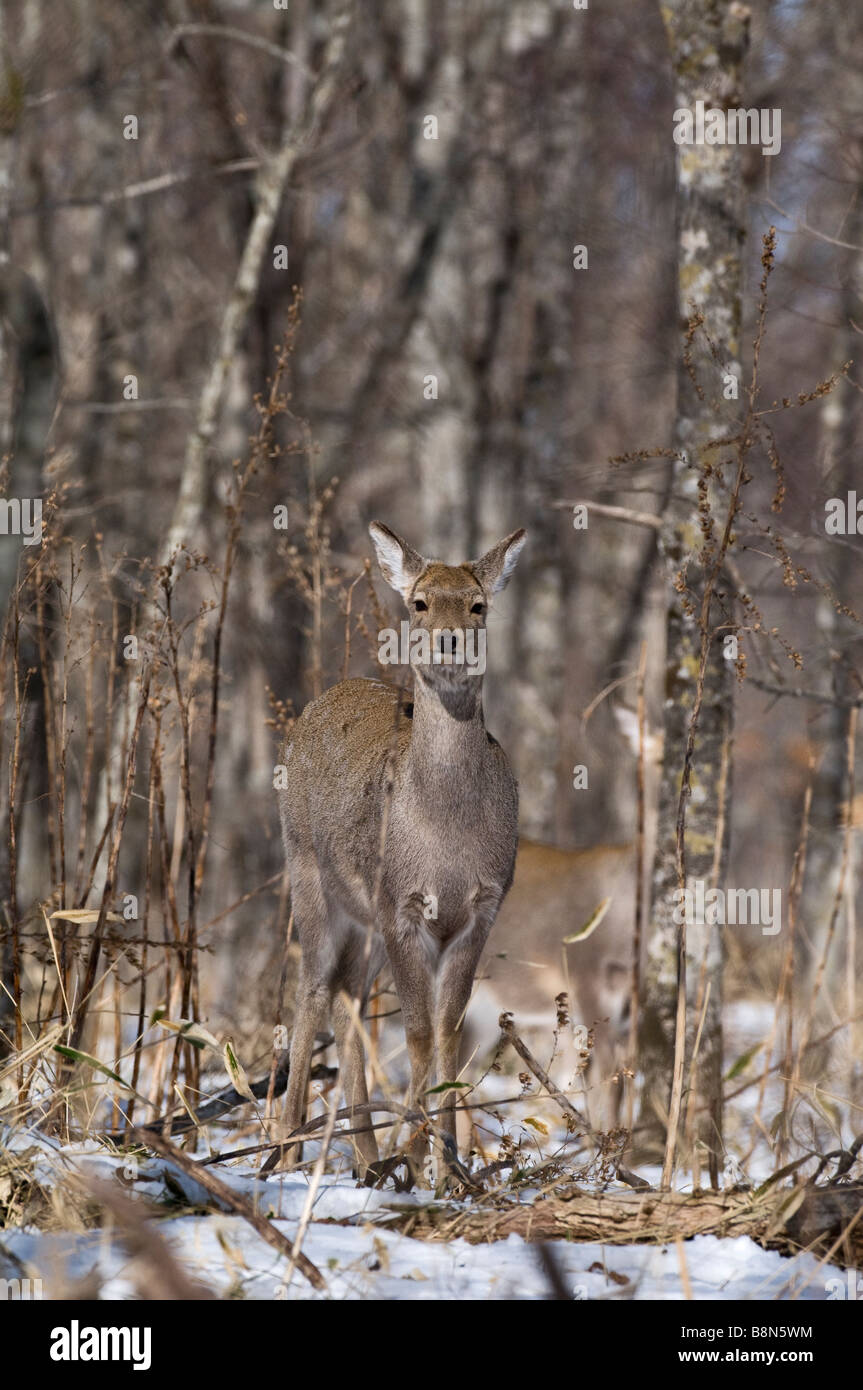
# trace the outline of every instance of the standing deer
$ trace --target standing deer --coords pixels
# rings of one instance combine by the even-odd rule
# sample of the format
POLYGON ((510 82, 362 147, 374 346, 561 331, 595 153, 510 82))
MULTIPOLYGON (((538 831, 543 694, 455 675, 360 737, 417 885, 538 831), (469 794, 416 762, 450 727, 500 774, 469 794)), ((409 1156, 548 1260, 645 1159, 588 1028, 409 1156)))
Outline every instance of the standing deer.
MULTIPOLYGON (((526 537, 519 529, 477 560, 452 567, 420 555, 384 525, 375 521, 369 528, 383 577, 401 595, 408 609, 414 688, 413 704, 404 704, 398 691, 374 679, 350 679, 335 686, 305 708, 283 750, 286 787, 280 793, 280 809, 297 933, 302 953, 286 1104, 286 1123, 291 1130, 300 1126, 315 1036, 331 1015, 346 1103, 351 1108, 368 1103, 363 1045, 355 1013, 364 1009, 373 980, 388 961, 401 1006, 411 1070, 410 1105, 415 1109, 433 1084, 456 1080, 461 1027, 481 952, 512 879, 517 845, 518 789, 504 752, 484 727, 481 677, 464 659, 465 648, 485 627, 489 605, 509 580, 526 537)), ((379 1156, 366 1111, 356 1141, 361 1177, 379 1156)), ((455 1094, 448 1091, 439 1129, 455 1137, 455 1094)), ((410 1154, 415 1165, 422 1162, 424 1143, 418 1136, 410 1154)))

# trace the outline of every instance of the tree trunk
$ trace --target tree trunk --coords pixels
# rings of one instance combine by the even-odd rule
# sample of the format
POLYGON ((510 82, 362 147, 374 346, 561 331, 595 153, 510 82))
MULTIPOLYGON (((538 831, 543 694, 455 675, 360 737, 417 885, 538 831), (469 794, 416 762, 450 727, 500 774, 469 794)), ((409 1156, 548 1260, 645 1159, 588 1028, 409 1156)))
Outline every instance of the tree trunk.
MULTIPOLYGON (((816 600, 815 623, 826 653, 815 676, 829 702, 819 709, 816 728, 822 751, 814 780, 805 876, 800 900, 799 919, 805 944, 799 965, 801 1006, 807 1009, 823 952, 828 954, 820 997, 814 1002, 816 1022, 830 1027, 841 1016, 851 1017, 856 1012, 853 985, 855 954, 843 905, 839 920, 846 926, 829 941, 835 901, 840 886, 850 792, 846 746, 849 710, 846 703, 858 694, 854 652, 859 632, 837 609, 836 601, 855 606, 855 549, 846 537, 832 545, 827 576, 833 595, 821 591, 816 600)), ((823 402, 820 419, 823 451, 821 466, 825 495, 846 498, 855 485, 857 467, 856 446, 860 428, 860 399, 855 383, 843 378, 823 402)), ((863 185, 858 184, 847 222, 847 241, 851 244, 843 256, 841 316, 843 325, 833 370, 840 373, 846 363, 859 358, 859 322, 863 268, 859 247, 863 236, 863 185)), ((808 1053, 803 1071, 810 1076, 822 1075, 832 1052, 829 1043, 808 1053)), ((848 151, 849 165, 859 170, 863 144, 859 139, 848 151)), ((852 896, 856 891, 853 858, 846 871, 852 896)), ((850 1031, 845 1046, 856 1056, 850 1031)))
MULTIPOLYGON (((741 152, 737 145, 677 145, 678 255, 678 311, 684 332, 696 305, 716 350, 712 355, 703 332, 689 339, 688 352, 700 389, 696 388, 683 354, 678 365, 674 444, 679 456, 672 467, 671 488, 659 540, 669 579, 665 686, 664 753, 647 977, 640 1052, 644 1079, 643 1120, 654 1127, 667 1110, 678 990, 680 934, 684 930, 688 1020, 685 1074, 688 1078, 697 1007, 706 1009, 694 1081, 698 1098, 709 1101, 709 1111, 690 1136, 706 1145, 712 1182, 716 1184, 722 1147, 721 1034, 722 945, 719 928, 677 927, 673 917, 678 877, 676 858, 678 808, 685 747, 695 695, 701 637, 697 619, 706 575, 699 553, 702 539, 698 484, 706 466, 722 469, 723 460, 713 441, 729 432, 740 406, 722 399, 724 373, 733 374, 740 384, 741 258, 744 233, 741 152)), ((724 656, 721 626, 728 618, 718 593, 708 616, 711 636, 703 703, 697 729, 691 795, 686 803, 685 864, 687 885, 702 879, 707 887, 721 883, 725 872, 728 840, 727 756, 732 726, 734 667, 724 656)), ((694 111, 696 101, 725 108, 739 105, 742 67, 747 44, 747 13, 739 7, 705 7, 696 0, 672 0, 662 7, 674 69, 677 107, 694 111)))

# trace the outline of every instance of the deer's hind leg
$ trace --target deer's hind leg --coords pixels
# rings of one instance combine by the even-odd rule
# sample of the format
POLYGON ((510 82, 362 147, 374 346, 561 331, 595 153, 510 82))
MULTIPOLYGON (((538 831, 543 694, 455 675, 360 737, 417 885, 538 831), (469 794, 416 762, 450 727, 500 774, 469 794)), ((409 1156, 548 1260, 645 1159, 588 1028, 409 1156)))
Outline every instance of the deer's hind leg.
MULTIPOLYGON (((338 988, 333 999, 332 1017, 339 1062, 340 1080, 347 1108, 367 1105, 369 1100, 366 1078, 362 1022, 371 985, 386 958, 381 938, 368 938, 366 929, 350 924, 345 931, 345 946, 338 974, 338 988)), ((363 1110, 351 1123, 359 1132, 352 1137, 357 1157, 357 1177, 364 1178, 368 1167, 378 1161, 379 1156, 370 1113, 363 1110)))
MULTIPOLYGON (((284 1116, 286 1137, 302 1124, 312 1056, 318 1032, 326 1029, 330 1018, 335 983, 336 961, 325 902, 316 865, 306 860, 295 860, 290 864, 294 920, 302 954, 290 1050, 289 1073, 284 1116)), ((301 1146, 293 1145, 288 1153, 286 1167, 292 1167, 300 1160, 301 1146)))
MULTIPOLYGON (((409 1104, 411 1110, 424 1110, 428 1103, 427 1090, 432 1084, 434 1065, 434 964, 424 943, 425 921, 412 903, 404 906, 387 936, 387 950, 392 974, 401 1009, 411 1073, 409 1104)), ((425 1181, 424 1163, 429 1151, 428 1136, 419 1124, 408 1150, 408 1156, 417 1182, 425 1181)))

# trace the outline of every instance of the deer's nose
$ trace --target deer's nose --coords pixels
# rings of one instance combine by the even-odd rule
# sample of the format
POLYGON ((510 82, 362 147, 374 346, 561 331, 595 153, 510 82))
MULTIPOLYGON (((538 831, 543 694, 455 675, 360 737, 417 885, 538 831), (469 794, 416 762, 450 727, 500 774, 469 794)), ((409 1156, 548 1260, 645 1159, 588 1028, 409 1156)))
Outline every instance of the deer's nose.
POLYGON ((450 632, 439 633, 437 640, 437 651, 442 655, 457 655, 457 639, 454 633, 450 632))

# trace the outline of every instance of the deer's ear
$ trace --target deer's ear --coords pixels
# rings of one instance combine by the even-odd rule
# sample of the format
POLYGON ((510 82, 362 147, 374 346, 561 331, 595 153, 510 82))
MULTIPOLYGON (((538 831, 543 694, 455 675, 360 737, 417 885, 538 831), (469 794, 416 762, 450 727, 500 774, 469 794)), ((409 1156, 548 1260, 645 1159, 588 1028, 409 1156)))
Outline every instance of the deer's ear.
POLYGON ((428 565, 421 555, 382 523, 375 521, 370 524, 369 533, 374 544, 379 566, 384 579, 406 600, 417 579, 428 565))
POLYGON ((487 594, 491 595, 501 591, 506 585, 514 569, 520 553, 526 541, 526 530, 520 529, 499 542, 478 560, 472 562, 470 567, 487 594))

